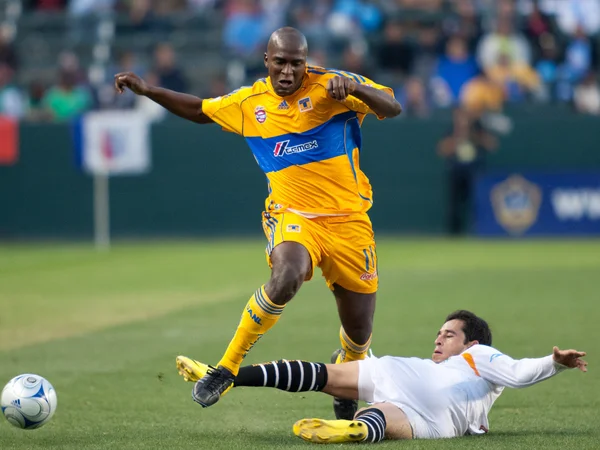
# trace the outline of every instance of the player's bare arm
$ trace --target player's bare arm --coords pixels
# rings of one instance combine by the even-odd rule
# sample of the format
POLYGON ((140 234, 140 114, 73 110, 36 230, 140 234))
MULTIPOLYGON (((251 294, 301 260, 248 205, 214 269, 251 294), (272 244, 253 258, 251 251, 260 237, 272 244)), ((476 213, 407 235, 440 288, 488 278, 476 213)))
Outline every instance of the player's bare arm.
POLYGON ((341 101, 345 100, 350 94, 365 103, 380 117, 390 118, 399 115, 402 110, 400 103, 390 95, 383 91, 372 87, 360 84, 349 78, 341 76, 336 76, 328 80, 327 90, 332 98, 341 101))
POLYGON ((126 87, 137 95, 145 96, 157 103, 172 113, 185 119, 201 124, 212 123, 212 120, 202 112, 202 99, 192 95, 177 92, 155 86, 148 85, 141 77, 131 72, 123 72, 115 75, 115 88, 119 93, 123 93, 126 87))

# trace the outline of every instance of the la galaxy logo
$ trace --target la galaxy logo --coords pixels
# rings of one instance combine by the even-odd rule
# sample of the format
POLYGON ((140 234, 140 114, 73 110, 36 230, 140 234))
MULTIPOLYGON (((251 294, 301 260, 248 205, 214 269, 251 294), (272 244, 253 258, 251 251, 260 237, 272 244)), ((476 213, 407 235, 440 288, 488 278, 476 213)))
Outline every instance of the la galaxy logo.
POLYGON ((498 184, 493 187, 490 195, 493 209, 496 220, 508 233, 516 235, 521 234, 528 230, 536 221, 538 216, 542 198, 541 190, 539 186, 528 181, 520 175, 512 175, 504 181, 498 184))
POLYGON ((299 111, 301 112, 305 112, 313 109, 312 103, 310 97, 306 97, 306 98, 301 99, 298 101, 299 111))
POLYGON ((262 106, 257 106, 255 109, 255 116, 257 121, 262 124, 266 121, 267 116, 265 108, 262 106))

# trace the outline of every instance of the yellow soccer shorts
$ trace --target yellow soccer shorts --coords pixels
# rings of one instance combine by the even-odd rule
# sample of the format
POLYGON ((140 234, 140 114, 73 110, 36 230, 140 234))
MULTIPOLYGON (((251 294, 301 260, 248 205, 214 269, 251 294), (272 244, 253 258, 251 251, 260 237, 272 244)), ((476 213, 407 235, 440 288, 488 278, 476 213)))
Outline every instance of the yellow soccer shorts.
POLYGON ((344 216, 331 216, 309 219, 291 212, 265 213, 263 215, 263 228, 268 241, 266 252, 268 264, 272 267, 270 256, 272 251, 278 244, 288 241, 300 243, 308 250, 312 261, 312 270, 306 280, 311 280, 315 267, 319 267, 330 289, 336 284, 350 291, 367 294, 376 292, 378 288, 377 259, 374 236, 370 219, 366 213, 360 213, 344 216))

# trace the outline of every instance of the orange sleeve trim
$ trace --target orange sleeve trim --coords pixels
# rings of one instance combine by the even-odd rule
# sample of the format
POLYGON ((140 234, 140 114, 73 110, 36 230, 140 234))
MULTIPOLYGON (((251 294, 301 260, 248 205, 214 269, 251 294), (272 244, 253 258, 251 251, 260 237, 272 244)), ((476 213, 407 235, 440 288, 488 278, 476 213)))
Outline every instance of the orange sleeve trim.
POLYGON ((473 358, 471 354, 469 353, 463 353, 462 355, 463 357, 477 376, 481 376, 477 368, 473 358))

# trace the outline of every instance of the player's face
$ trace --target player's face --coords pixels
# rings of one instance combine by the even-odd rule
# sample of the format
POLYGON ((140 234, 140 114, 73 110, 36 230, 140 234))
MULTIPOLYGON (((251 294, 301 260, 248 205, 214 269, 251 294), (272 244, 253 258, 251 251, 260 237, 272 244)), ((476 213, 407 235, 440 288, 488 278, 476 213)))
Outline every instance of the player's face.
POLYGON ((463 327, 463 321, 456 319, 445 323, 438 332, 435 342, 435 348, 432 356, 432 360, 437 363, 444 361, 452 356, 458 355, 471 346, 474 342, 469 342, 465 343, 466 337, 462 329, 463 327))
POLYGON ((265 54, 265 62, 275 93, 280 96, 287 96, 292 94, 300 88, 306 69, 306 48, 290 48, 280 47, 271 49, 265 54))

